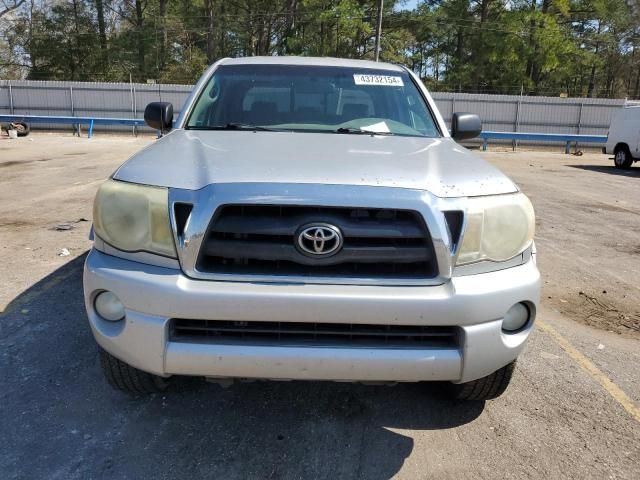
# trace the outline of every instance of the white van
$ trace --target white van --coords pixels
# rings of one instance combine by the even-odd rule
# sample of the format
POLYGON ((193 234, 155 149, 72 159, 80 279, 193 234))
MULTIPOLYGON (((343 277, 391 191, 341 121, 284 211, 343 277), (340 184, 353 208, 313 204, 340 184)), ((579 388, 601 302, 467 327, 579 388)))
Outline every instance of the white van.
POLYGON ((614 154, 614 163, 616 168, 625 169, 630 168, 633 162, 640 160, 640 105, 635 105, 631 106, 626 106, 615 112, 612 118, 608 134, 606 145, 603 149, 603 154, 614 154))

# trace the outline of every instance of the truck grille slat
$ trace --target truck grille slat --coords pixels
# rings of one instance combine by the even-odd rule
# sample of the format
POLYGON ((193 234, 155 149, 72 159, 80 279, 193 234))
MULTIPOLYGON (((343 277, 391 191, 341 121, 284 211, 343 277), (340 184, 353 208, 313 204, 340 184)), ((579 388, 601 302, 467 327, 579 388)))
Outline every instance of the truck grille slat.
POLYGON ((378 237, 387 238, 414 238, 419 239, 424 237, 424 230, 413 222, 397 220, 388 225, 373 221, 354 220, 345 215, 327 215, 321 216, 312 214, 307 216, 299 215, 288 217, 278 217, 277 222, 271 217, 230 215, 221 218, 212 226, 210 231, 218 233, 245 234, 278 236, 285 235, 294 235, 300 225, 317 221, 321 222, 339 224, 345 236, 351 237, 374 238, 378 237))
POLYGON ((344 342, 344 344, 358 342, 369 345, 393 345, 397 346, 454 345, 457 340, 457 329, 453 327, 360 324, 283 322, 235 321, 211 320, 171 319, 171 341, 199 341, 219 343, 231 342, 254 343, 298 344, 335 345, 344 342))
POLYGON ((304 256, 292 245, 285 243, 250 241, 239 240, 208 240, 205 249, 206 254, 213 257, 232 258, 240 252, 251 252, 251 257, 255 259, 273 261, 283 260, 311 266, 316 265, 320 266, 333 265, 350 262, 371 263, 390 261, 402 263, 423 262, 430 260, 430 252, 423 247, 404 246, 406 247, 386 246, 346 247, 339 253, 331 257, 320 259, 315 259, 304 256))
POLYGON ((325 207, 285 205, 223 205, 216 211, 203 241, 197 264, 198 271, 205 273, 256 275, 285 276, 384 279, 404 278, 417 279, 434 278, 437 274, 437 267, 431 239, 427 228, 420 214, 414 211, 390 209, 325 207), (304 253, 296 246, 297 234, 303 226, 316 223, 329 224, 338 228, 343 236, 343 245, 336 254, 329 256, 315 256, 304 253))

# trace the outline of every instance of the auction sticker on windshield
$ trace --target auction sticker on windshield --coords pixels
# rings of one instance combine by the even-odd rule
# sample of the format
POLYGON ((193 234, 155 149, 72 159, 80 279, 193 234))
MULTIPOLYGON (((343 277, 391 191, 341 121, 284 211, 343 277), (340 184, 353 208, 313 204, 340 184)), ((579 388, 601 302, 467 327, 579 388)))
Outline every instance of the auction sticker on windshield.
POLYGON ((353 74, 355 85, 364 85, 387 86, 404 86, 403 79, 399 76, 373 75, 367 74, 353 74))

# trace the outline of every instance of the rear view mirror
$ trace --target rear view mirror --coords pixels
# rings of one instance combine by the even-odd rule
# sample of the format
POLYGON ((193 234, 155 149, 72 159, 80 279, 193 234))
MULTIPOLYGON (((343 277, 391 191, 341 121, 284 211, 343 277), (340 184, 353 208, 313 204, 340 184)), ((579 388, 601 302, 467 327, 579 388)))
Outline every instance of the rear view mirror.
POLYGON ((171 103, 167 102, 152 102, 147 105, 144 114, 144 119, 148 126, 162 132, 171 130, 173 122, 173 107, 171 103))
POLYGON ((469 113, 454 113, 452 117, 451 132, 451 136, 454 140, 459 141, 476 137, 482 132, 482 124, 478 115, 469 113))

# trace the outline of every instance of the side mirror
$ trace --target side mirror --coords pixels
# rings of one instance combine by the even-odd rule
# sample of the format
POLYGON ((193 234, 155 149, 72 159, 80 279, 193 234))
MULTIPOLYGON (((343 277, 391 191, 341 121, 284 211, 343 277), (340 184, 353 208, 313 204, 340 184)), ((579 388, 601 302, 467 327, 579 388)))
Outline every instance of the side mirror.
POLYGON ((476 137, 482 132, 482 124, 478 115, 469 113, 454 113, 452 117, 451 132, 451 136, 454 140, 459 141, 476 137))
POLYGON ((146 106, 144 114, 144 119, 147 125, 154 129, 158 130, 163 133, 170 130, 173 125, 173 105, 168 102, 152 102, 146 106))

